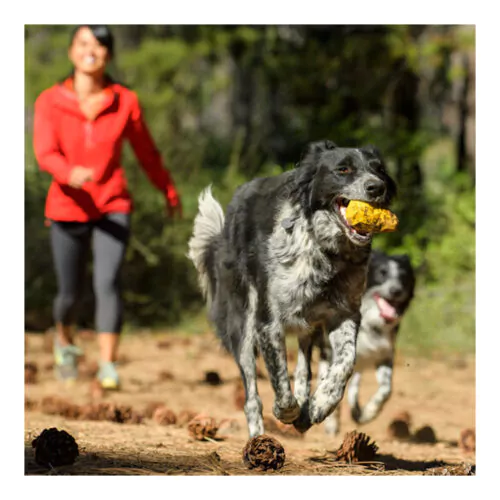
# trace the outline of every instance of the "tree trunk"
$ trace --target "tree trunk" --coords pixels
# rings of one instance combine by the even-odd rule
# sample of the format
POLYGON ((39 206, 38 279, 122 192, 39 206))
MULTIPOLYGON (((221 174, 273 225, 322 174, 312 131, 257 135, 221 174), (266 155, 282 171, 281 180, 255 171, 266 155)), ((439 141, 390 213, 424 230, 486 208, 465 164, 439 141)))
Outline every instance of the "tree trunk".
POLYGON ((457 172, 463 172, 467 171, 467 157, 466 144, 467 130, 468 108, 468 102, 467 102, 470 86, 470 66, 467 54, 463 54, 462 59, 462 65, 464 72, 464 76, 458 103, 459 125, 459 129, 457 139, 457 172))

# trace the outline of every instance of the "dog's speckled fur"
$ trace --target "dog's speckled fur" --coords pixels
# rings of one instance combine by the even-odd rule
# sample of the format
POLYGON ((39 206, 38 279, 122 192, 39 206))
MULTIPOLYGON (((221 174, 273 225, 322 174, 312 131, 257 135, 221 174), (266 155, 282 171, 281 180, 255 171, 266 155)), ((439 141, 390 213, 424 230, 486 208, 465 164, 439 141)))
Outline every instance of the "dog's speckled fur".
POLYGON ((360 321, 360 305, 365 286, 372 237, 351 232, 340 213, 341 199, 358 199, 388 207, 395 192, 395 184, 386 172, 380 154, 373 148, 340 148, 327 140, 309 145, 297 168, 274 177, 255 179, 238 188, 227 208, 224 223, 221 218, 222 209, 212 196, 209 188, 200 195, 199 208, 189 246, 189 256, 196 266, 210 305, 210 316, 225 347, 233 354, 240 369, 246 392, 245 410, 250 437, 263 434, 262 405, 257 389, 255 359, 257 348, 264 358, 275 395, 273 410, 275 416, 284 423, 291 423, 303 433, 313 424, 321 422, 333 411, 343 396, 346 383, 354 368, 356 338, 360 321), (310 368, 311 336, 312 326, 319 323, 325 324, 334 359, 314 394, 309 398, 311 372, 310 368), (284 334, 289 328, 299 331, 299 361, 295 375, 295 389, 293 393, 288 373, 284 334))

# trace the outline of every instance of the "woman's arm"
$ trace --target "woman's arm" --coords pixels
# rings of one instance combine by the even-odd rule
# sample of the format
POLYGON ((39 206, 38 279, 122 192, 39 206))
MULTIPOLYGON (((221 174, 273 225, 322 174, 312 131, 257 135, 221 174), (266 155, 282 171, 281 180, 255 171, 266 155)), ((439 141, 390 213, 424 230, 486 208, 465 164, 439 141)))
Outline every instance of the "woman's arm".
POLYGON ((51 105, 48 100, 47 95, 42 93, 36 100, 34 108, 34 125, 33 142, 35 157, 41 170, 50 173, 53 177, 55 181, 61 184, 68 184, 71 168, 66 159, 61 153, 59 148, 54 126, 51 119, 51 105))
POLYGON ((139 161, 143 169, 154 186, 164 193, 167 199, 169 207, 174 208, 178 207, 180 210, 180 199, 169 171, 163 165, 160 153, 157 149, 143 117, 142 111, 136 95, 134 93, 134 100, 126 131, 126 134, 139 161))

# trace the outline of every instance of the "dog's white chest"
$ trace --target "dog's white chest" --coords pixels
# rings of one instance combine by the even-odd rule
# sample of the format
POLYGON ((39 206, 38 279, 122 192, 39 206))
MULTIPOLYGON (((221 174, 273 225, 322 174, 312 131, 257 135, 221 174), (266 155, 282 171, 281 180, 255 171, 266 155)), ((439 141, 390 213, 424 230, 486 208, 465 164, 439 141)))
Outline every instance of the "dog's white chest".
POLYGON ((395 325, 386 324, 382 319, 376 321, 368 315, 364 315, 362 320, 357 341, 357 360, 356 369, 360 371, 366 368, 370 368, 387 359, 392 359, 393 355, 393 342, 394 336, 393 332, 395 325))
POLYGON ((286 311, 290 319, 303 316, 303 309, 305 305, 312 302, 320 292, 321 288, 332 272, 331 266, 317 245, 308 233, 306 221, 295 217, 293 231, 288 231, 278 224, 275 231, 269 240, 268 255, 271 270, 269 284, 269 292, 271 300, 278 303, 281 311, 286 311))

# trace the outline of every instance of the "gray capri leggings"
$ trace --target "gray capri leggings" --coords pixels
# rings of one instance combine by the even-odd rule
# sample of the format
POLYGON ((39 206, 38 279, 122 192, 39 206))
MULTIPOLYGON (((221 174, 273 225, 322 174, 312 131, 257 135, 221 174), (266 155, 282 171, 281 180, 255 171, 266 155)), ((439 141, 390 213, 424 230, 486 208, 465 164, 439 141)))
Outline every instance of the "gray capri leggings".
POLYGON ((119 276, 130 232, 130 215, 123 213, 109 213, 99 220, 87 222, 71 222, 51 221, 51 242, 58 287, 58 294, 54 302, 53 310, 54 320, 68 326, 73 323, 75 310, 81 295, 89 250, 92 245, 94 261, 93 278, 93 287, 96 300, 95 324, 97 332, 121 333, 123 310, 120 289, 119 276))

